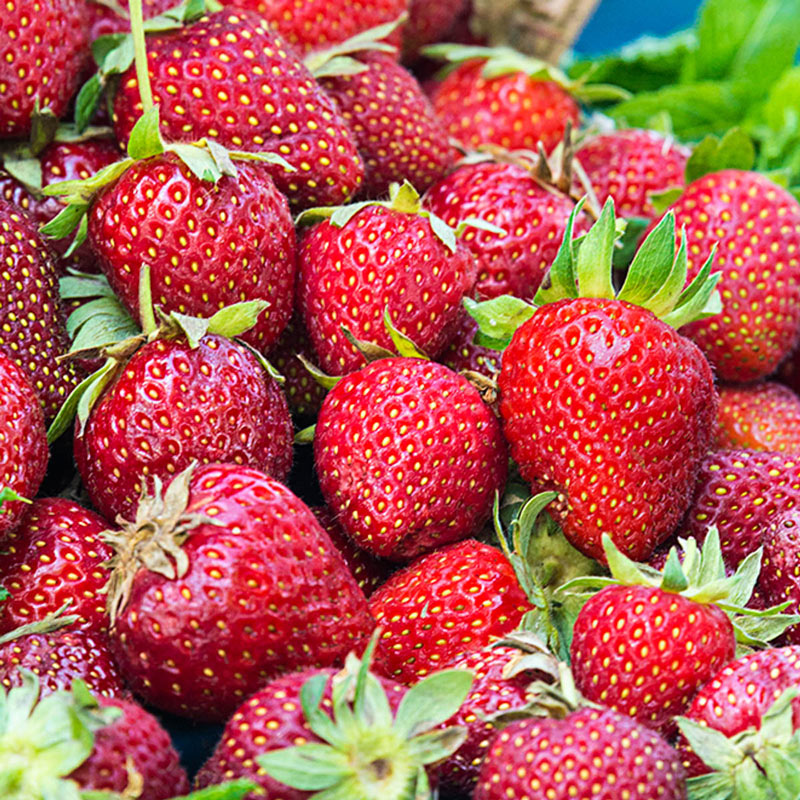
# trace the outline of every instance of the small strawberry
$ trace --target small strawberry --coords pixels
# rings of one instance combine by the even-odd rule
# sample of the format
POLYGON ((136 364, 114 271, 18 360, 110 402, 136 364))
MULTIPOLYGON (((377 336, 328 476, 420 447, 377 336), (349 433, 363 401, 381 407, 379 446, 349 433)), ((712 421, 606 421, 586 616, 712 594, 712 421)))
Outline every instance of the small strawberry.
POLYGON ((744 386, 721 386, 719 390, 720 401, 717 420, 716 444, 719 449, 744 448, 754 450, 765 450, 784 453, 800 453, 800 397, 787 387, 771 381, 744 386))
POLYGON ((99 535, 108 528, 108 523, 96 514, 65 498, 36 499, 27 510, 18 527, 0 547, 0 582, 9 594, 0 607, 0 633, 5 633, 21 625, 39 620, 56 611, 68 601, 70 614, 77 615, 80 629, 101 633, 107 626, 103 589, 108 576, 101 566, 114 552, 99 535))
POLYGON ((474 540, 467 540, 447 546, 421 557, 390 577, 370 598, 370 610, 382 630, 377 663, 383 673, 408 685, 470 652, 483 649, 497 637, 502 637, 517 627, 523 614, 532 606, 519 584, 513 568, 504 555, 494 547, 474 540))
POLYGON ((364 597, 341 556, 308 508, 283 485, 254 470, 230 464, 204 466, 184 471, 170 483, 165 492, 140 502, 136 521, 106 535, 116 549, 108 591, 112 647, 121 670, 136 693, 157 708, 198 719, 225 720, 245 698, 277 674, 310 666, 327 666, 340 662, 348 651, 366 640, 374 625, 364 597))
POLYGON ((415 358, 383 358, 339 380, 326 397, 319 414, 314 437, 315 463, 323 496, 348 536, 363 548, 379 556, 401 561, 477 533, 490 515, 494 495, 504 487, 507 471, 506 447, 498 421, 471 383, 442 365, 415 358))
POLYGON ((343 332, 345 328, 355 337, 390 349, 394 344, 382 320, 387 312, 393 326, 429 355, 435 358, 447 344, 461 316, 461 300, 473 287, 476 267, 468 250, 458 242, 452 229, 424 210, 417 193, 409 184, 394 185, 389 203, 374 202, 308 212, 299 219, 301 223, 319 222, 302 236, 299 259, 300 286, 298 304, 322 368, 332 375, 344 375, 365 364, 365 358, 343 332))

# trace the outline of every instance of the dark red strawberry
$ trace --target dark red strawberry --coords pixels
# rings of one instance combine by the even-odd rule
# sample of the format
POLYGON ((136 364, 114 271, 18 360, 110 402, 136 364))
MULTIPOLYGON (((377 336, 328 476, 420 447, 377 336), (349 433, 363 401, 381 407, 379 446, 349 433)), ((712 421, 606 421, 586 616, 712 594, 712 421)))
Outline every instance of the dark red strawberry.
POLYGON ((408 8, 409 18, 403 29, 403 49, 404 59, 410 62, 416 58, 421 47, 440 41, 444 41, 449 31, 453 28, 459 17, 467 8, 470 0, 441 0, 433 3, 426 0, 410 0, 408 8))
MULTIPOLYGON (((648 130, 622 130, 588 139, 576 149, 575 160, 583 170, 600 204, 612 197, 619 216, 655 219, 658 215, 651 201, 652 195, 685 185, 685 170, 690 151, 672 139, 648 130)), ((574 190, 580 195, 586 191, 577 175, 574 181, 574 190)))
MULTIPOLYGON (((436 357, 448 343, 462 314, 461 300, 473 288, 476 266, 466 247, 457 241, 452 230, 439 220, 435 229, 412 186, 396 186, 388 203, 346 207, 315 225, 302 238, 299 259, 299 307, 323 371, 335 375, 344 375, 366 364, 366 359, 342 331, 346 327, 355 337, 393 350, 394 344, 383 320, 387 309, 392 325, 431 357, 436 357)), ((314 222, 319 216, 310 214, 304 221, 314 222)))
POLYGON ((31 118, 36 108, 47 109, 58 118, 63 116, 78 85, 82 68, 89 54, 88 13, 84 0, 53 0, 44 4, 30 0, 12 0, 5 5, 0 35, 0 139, 25 138, 31 131, 31 118))
POLYGON ((204 466, 179 474, 162 496, 140 502, 136 520, 112 538, 116 552, 109 591, 113 650, 122 671, 135 692, 151 705, 180 715, 211 720, 225 720, 244 699, 278 674, 310 666, 328 666, 341 662, 348 650, 363 646, 374 625, 364 597, 338 551, 307 507, 284 486, 254 470, 229 464, 204 466))
POLYGON ((0 547, 0 583, 10 594, 0 606, 0 633, 5 633, 21 625, 39 620, 61 608, 65 602, 69 602, 69 614, 78 616, 77 627, 92 632, 103 632, 107 626, 103 588, 107 581, 107 572, 100 566, 114 553, 99 535, 108 528, 108 523, 96 514, 65 498, 45 498, 36 500, 28 509, 19 526, 0 547))
POLYGON ((752 450, 764 450, 786 453, 800 453, 800 397, 787 387, 770 381, 744 386, 721 386, 719 390, 720 401, 717 420, 716 445, 720 449, 744 448, 752 450))
POLYGON ((473 341, 478 330, 478 324, 470 315, 464 314, 461 322, 452 340, 440 356, 439 360, 455 372, 468 371, 476 372, 490 379, 496 379, 499 372, 502 356, 502 352, 477 344, 473 341))
POLYGON ((316 424, 314 440, 315 464, 323 496, 347 535, 361 547, 377 555, 401 561, 477 533, 489 517, 496 492, 503 490, 507 473, 507 453, 499 423, 473 385, 441 364, 413 358, 383 358, 341 379, 326 396, 316 424))
POLYGON ((512 566, 499 550, 474 540, 467 540, 443 548, 421 557, 390 577, 370 598, 370 609, 382 631, 377 662, 382 672, 409 685, 469 652, 480 650, 517 627, 522 615, 532 607, 519 585, 512 566))
MULTIPOLYGON (((278 152, 295 168, 294 172, 277 165, 263 165, 295 208, 346 202, 359 188, 363 169, 354 142, 334 106, 283 40, 269 29, 267 22, 255 12, 223 10, 178 30, 150 35, 147 40, 148 61, 153 98, 160 110, 161 132, 168 141, 193 142, 207 137, 233 150, 278 152)), ((115 131, 119 141, 126 144, 143 108, 133 65, 122 75, 113 105, 115 131)))
MULTIPOLYGON (((0 498, 3 489, 29 500, 35 496, 44 478, 49 457, 43 412, 38 398, 22 369, 0 352, 0 498)), ((18 525, 25 510, 25 503, 6 496, 0 506, 0 539, 4 538, 18 525)))
MULTIPOLYGON (((789 602, 786 612, 790 614, 800 614, 800 507, 796 505, 789 508, 781 509, 772 517, 768 529, 763 536, 764 550, 763 567, 759 576, 759 587, 768 605, 779 604, 789 602)), ((800 644, 800 624, 796 624, 786 632, 786 640, 792 644, 800 644)))
POLYGON ((193 316, 209 317, 228 304, 262 299, 270 303, 257 322, 242 338, 264 353, 276 342, 292 314, 296 248, 294 228, 287 201, 262 168, 239 162, 236 177, 222 176, 216 184, 199 179, 176 155, 170 153, 137 163, 100 194, 89 211, 88 239, 110 284, 134 318, 139 319, 139 273, 143 264, 149 265, 153 303, 167 313, 174 311, 193 316))

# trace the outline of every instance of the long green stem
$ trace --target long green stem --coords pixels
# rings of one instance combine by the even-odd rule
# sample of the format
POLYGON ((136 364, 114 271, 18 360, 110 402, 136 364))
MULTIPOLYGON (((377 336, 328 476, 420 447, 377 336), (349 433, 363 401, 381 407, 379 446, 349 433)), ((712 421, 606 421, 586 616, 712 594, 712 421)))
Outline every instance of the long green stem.
POLYGON ((129 5, 130 20, 134 49, 135 67, 142 105, 143 114, 148 112, 154 106, 148 68, 142 4, 142 0, 130 0, 129 5))

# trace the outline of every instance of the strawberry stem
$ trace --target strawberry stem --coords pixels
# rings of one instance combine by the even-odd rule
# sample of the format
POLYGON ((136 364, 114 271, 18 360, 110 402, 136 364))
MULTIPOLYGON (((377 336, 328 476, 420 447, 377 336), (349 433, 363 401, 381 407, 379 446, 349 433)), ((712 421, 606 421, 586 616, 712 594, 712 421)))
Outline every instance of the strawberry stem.
POLYGON ((146 46, 142 5, 142 0, 130 0, 129 5, 130 22, 134 48, 134 60, 142 107, 143 114, 148 112, 154 105, 148 70, 146 46))

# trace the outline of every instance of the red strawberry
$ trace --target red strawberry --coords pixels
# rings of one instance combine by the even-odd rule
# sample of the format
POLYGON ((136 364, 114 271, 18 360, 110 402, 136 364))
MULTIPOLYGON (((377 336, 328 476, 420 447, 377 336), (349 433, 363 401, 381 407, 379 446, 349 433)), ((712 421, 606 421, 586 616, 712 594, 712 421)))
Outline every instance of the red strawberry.
MULTIPOLYGON (((672 139, 647 130, 622 130, 588 139, 575 151, 575 159, 583 169, 599 201, 603 203, 609 198, 613 199, 618 213, 624 217, 639 217, 654 219, 658 216, 651 201, 651 195, 685 185, 685 170, 690 151, 672 139)), ((576 175, 573 188, 581 195, 585 190, 576 175)))
POLYGON ((184 341, 159 339, 146 344, 130 358, 93 407, 86 423, 76 422, 75 457, 83 482, 94 506, 109 520, 119 515, 132 516, 145 485, 144 476, 166 480, 196 460, 201 462, 228 461, 260 469, 282 480, 287 476, 292 460, 292 429, 286 401, 277 383, 270 378, 252 353, 234 342, 219 336, 207 335, 194 348, 184 341))
POLYGON ((475 290, 478 296, 488 299, 505 293, 528 299, 533 298, 549 267, 556 257, 574 203, 568 196, 548 191, 524 167, 513 164, 485 162, 461 166, 431 188, 424 198, 425 206, 454 228, 469 218, 477 218, 503 229, 503 234, 477 229, 468 229, 463 236, 463 241, 476 258, 479 266, 475 290))
POLYGON ((349 650, 364 643, 374 624, 363 595, 342 558, 308 508, 285 487, 257 471, 229 464, 204 466, 182 473, 171 483, 163 497, 140 502, 136 523, 130 523, 112 540, 117 551, 109 591, 113 649, 121 669, 134 690, 150 704, 173 713, 210 720, 225 720, 247 696, 277 674, 309 666, 327 666, 340 662, 349 650))
POLYGON ((461 316, 461 299, 473 288, 475 265, 467 249, 453 238, 450 228, 444 225, 445 242, 439 238, 441 220, 435 231, 414 190, 407 184, 396 188, 389 203, 352 207, 317 224, 303 236, 299 258, 300 288, 299 307, 322 368, 330 374, 344 375, 365 364, 365 357, 344 335, 342 329, 346 328, 357 338, 393 349, 393 341, 383 322, 387 310, 393 325, 431 357, 436 357, 449 341, 461 316))
MULTIPOLYGON (((5 489, 23 498, 30 499, 36 495, 44 478, 49 456, 43 414, 39 400, 22 369, 0 352, 0 493, 5 489)), ((4 538, 18 525, 25 510, 25 503, 8 498, 0 506, 0 539, 4 538)))
POLYGON ((800 326, 800 204, 790 193, 756 172, 726 170, 703 176, 689 185, 679 200, 671 207, 678 226, 685 226, 688 244, 689 276, 694 278, 716 244, 716 264, 723 270, 719 287, 722 299, 722 314, 709 320, 691 323, 683 332, 696 342, 714 365, 719 379, 738 382, 752 381, 770 375, 797 344, 800 326))
POLYGON ((471 384, 442 365, 414 358, 388 358, 379 360, 340 380, 326 396, 314 432, 315 463, 322 493, 344 530, 359 546, 382 557, 405 560, 478 532, 490 514, 495 494, 504 487, 507 471, 507 453, 498 421, 471 384))
POLYGON ((664 800, 687 800, 685 774, 676 752, 659 735, 612 711, 583 708, 573 712, 563 719, 524 719, 514 723, 497 734, 491 744, 480 774, 473 800, 506 800, 510 797, 534 796, 531 791, 551 800, 570 800, 574 797, 596 800, 618 800, 625 797, 647 796, 664 800))
MULTIPOLYGON (((345 202, 358 190, 363 169, 353 140, 329 99, 280 37, 272 33, 263 19, 255 12, 222 10, 179 30, 155 34, 147 38, 148 61, 154 101, 160 108, 161 132, 168 141, 195 141, 208 137, 233 150, 278 152, 296 169, 293 173, 280 166, 262 165, 296 208, 345 202)), ((114 103, 114 125, 118 141, 126 143, 143 109, 133 65, 121 77, 114 103)))
POLYGON ((468 371, 473 371, 492 379, 496 378, 500 370, 502 352, 474 343, 474 337, 478 330, 478 324, 470 315, 464 314, 461 322, 453 338, 439 358, 440 361, 455 372, 468 371))
MULTIPOLYGON (((782 508, 771 519, 768 530, 763 535, 764 550, 763 563, 758 584, 767 605, 779 604, 789 602, 786 613, 791 614, 800 614, 800 508, 795 505, 789 508, 782 508)), ((800 644, 800 624, 796 624, 786 632, 787 643, 800 644)))
POLYGON ((746 386, 722 386, 719 390, 720 401, 717 420, 716 445, 723 449, 742 448, 792 453, 800 452, 800 397, 787 387, 774 382, 764 382, 746 386))
POLYGON ((0 565, 0 584, 10 593, 0 607, 0 634, 24 624, 43 619, 46 615, 58 611, 66 602, 70 602, 69 613, 77 615, 80 629, 96 632, 104 631, 107 625, 105 614, 105 597, 101 594, 108 576, 101 566, 114 552, 99 535, 108 528, 107 522, 94 513, 65 498, 37 499, 28 509, 19 526, 2 546, 0 565))
POLYGON ((409 684, 468 653, 482 648, 516 628, 522 616, 531 606, 519 585, 512 566, 499 550, 474 540, 466 540, 440 549, 421 557, 390 577, 370 598, 370 610, 383 631, 379 647, 378 665, 385 674, 409 684))
POLYGON ((225 306, 251 300, 265 300, 270 304, 253 328, 241 337, 263 353, 275 343, 291 317, 295 271, 295 232, 287 201, 261 167, 238 163, 236 177, 224 176, 215 184, 198 179, 176 155, 168 154, 136 163, 96 199, 89 215, 88 235, 90 243, 111 286, 134 317, 139 318, 139 277, 141 265, 149 265, 154 304, 167 313, 174 311, 194 316, 209 317, 225 306))
POLYGON ((54 0, 44 4, 28 0, 12 0, 4 6, 3 24, 0 30, 0 139, 27 137, 31 130, 31 118, 36 108, 49 110, 57 117, 63 116, 78 85, 82 67, 88 57, 88 16, 85 2, 81 0, 54 0))
MULTIPOLYGON (((127 0, 117 0, 113 7, 94 0, 89 0, 88 4, 90 19, 90 42, 94 42, 98 37, 119 33, 127 33, 130 28, 130 20, 127 14, 123 17, 120 12, 126 12, 129 4, 127 0)), ((175 7, 175 0, 142 0, 143 19, 149 19, 175 7)))
POLYGON ((33 385, 44 408, 47 420, 53 418, 77 382, 72 366, 58 363, 57 358, 68 350, 68 340, 61 313, 56 268, 33 223, 23 212, 0 198, 0 258, 5 266, 0 278, 0 351, 19 365, 33 385))
POLYGON ((403 29, 403 48, 404 58, 409 61, 413 61, 417 56, 421 47, 443 40, 469 5, 469 0, 442 0, 432 3, 425 0, 410 0, 408 11, 409 17, 403 29))

